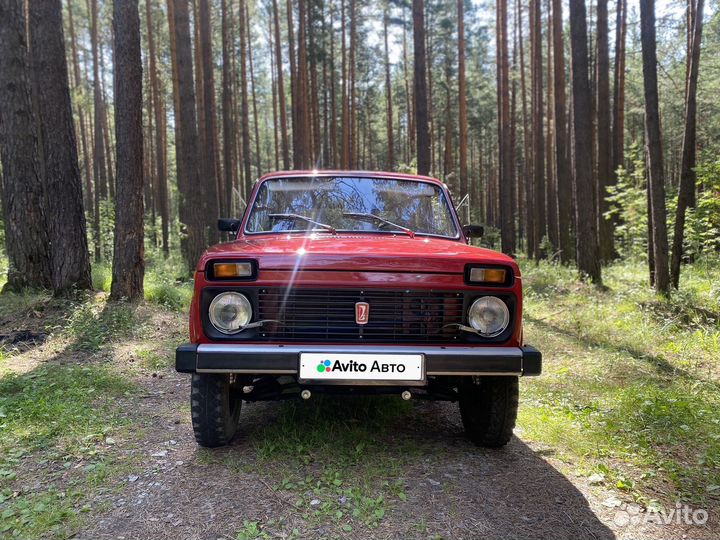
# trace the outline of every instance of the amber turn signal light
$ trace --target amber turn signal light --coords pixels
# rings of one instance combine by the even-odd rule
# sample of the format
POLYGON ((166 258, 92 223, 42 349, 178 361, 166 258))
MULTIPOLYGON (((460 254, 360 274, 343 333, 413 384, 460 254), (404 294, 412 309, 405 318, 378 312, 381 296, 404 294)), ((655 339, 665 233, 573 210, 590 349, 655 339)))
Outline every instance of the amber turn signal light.
POLYGON ((506 284, 507 279, 507 270, 500 268, 487 268, 477 267, 475 268, 471 268, 469 274, 469 282, 474 283, 506 284))
POLYGON ((213 277, 218 279, 241 278, 252 276, 253 273, 252 262, 235 262, 233 263, 215 263, 213 266, 213 277))

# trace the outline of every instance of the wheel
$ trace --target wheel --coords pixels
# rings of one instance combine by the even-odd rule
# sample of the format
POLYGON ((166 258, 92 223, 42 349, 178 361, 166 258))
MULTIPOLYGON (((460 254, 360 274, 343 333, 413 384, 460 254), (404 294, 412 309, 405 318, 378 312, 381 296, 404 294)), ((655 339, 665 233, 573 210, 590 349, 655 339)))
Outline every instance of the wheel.
POLYGON ((242 400, 236 386, 234 376, 225 374, 203 374, 193 373, 191 387, 191 414, 194 433, 197 443, 204 447, 219 447, 230 443, 236 433, 239 422, 242 400))
POLYGON ((479 377, 469 378, 459 386, 459 406, 463 424, 466 434, 471 441, 480 446, 497 448, 506 445, 512 436, 517 416, 519 398, 518 377, 498 376, 496 377, 479 377))

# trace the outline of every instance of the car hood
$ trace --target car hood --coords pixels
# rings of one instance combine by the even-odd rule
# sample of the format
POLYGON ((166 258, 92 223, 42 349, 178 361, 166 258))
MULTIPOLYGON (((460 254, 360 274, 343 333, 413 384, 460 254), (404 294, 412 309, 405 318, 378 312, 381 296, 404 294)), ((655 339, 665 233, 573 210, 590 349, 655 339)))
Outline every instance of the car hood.
POLYGON ((222 258, 247 258, 257 260, 260 269, 274 269, 341 270, 434 273, 463 273, 466 263, 504 264, 512 267, 515 274, 519 275, 518 266, 512 258, 492 250, 471 246, 459 241, 420 236, 377 234, 336 234, 315 233, 306 235, 290 234, 273 234, 242 237, 235 241, 219 244, 208 249, 198 264, 198 270, 203 271, 208 260, 222 258))

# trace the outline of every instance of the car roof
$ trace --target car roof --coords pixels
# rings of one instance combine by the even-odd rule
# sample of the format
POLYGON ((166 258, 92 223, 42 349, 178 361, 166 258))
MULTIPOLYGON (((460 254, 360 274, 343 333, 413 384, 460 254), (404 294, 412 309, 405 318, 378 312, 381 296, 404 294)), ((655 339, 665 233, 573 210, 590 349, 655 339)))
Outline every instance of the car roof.
POLYGON ((300 177, 329 177, 333 176, 354 177, 394 179, 417 180, 428 182, 441 186, 446 185, 441 180, 428 176, 405 173, 378 171, 352 170, 290 170, 286 171, 278 171, 265 174, 259 180, 259 182, 275 178, 300 177))

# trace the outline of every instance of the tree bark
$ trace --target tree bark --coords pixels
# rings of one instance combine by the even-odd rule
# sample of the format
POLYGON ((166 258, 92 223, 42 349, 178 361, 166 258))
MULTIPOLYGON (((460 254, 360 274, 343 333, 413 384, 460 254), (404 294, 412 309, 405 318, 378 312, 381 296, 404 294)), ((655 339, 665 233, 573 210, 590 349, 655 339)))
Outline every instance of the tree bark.
POLYGON ((242 157, 244 170, 245 192, 246 201, 249 196, 252 185, 250 142, 249 111, 248 96, 247 71, 247 52, 246 21, 243 15, 245 7, 246 0, 241 0, 240 5, 239 28, 240 52, 240 74, 241 96, 241 123, 242 157))
POLYGON ((533 186, 534 202, 533 207, 534 223, 533 236, 535 249, 533 255, 537 260, 544 255, 540 249, 543 238, 546 234, 545 183, 544 147, 543 108, 543 77, 542 44, 541 9, 540 0, 531 0, 531 56, 532 112, 532 149, 533 171, 533 186))
POLYGON ((594 282, 601 284, 601 275, 597 229, 596 208, 594 203, 592 173, 591 168, 587 165, 592 162, 592 102, 589 79, 586 12, 584 0, 575 0, 570 3, 570 24, 572 55, 572 81, 573 103, 574 174, 576 201, 576 252, 578 268, 582 274, 594 282))
POLYGON ((256 172, 257 178, 262 174, 262 159, 260 147, 259 118, 257 108, 257 103, 254 70, 253 61, 251 28, 250 24, 249 11, 246 2, 245 7, 244 17, 245 17, 247 32, 247 45, 249 66, 250 84, 252 100, 253 118, 255 146, 256 172))
POLYGON ((279 19, 277 0, 273 0, 272 4, 273 10, 275 45, 275 54, 277 70, 277 84, 278 102, 280 121, 280 133, 283 167, 286 171, 290 169, 290 163, 288 137, 288 130, 287 113, 284 82, 283 67, 279 19))
POLYGON ((535 226, 534 212, 529 200, 533 196, 532 155, 528 108, 526 76, 526 65, 524 48, 522 6, 521 0, 517 0, 516 9, 520 66, 520 76, 522 111, 523 137, 523 161, 522 174, 526 205, 525 224, 525 233, 527 252, 528 257, 533 257, 536 249, 533 233, 535 226))
POLYGON ((389 57, 388 35, 389 15, 389 6, 386 1, 384 8, 383 19, 384 53, 385 73, 386 120, 387 154, 387 160, 386 164, 387 170, 392 171, 395 163, 394 148, 393 117, 392 90, 391 67, 389 57))
POLYGON ((350 128, 349 119, 348 78, 346 36, 346 21, 345 0, 341 0, 341 108, 341 169, 350 169, 350 128))
POLYGON ((161 220, 161 229, 162 249, 165 257, 169 256, 169 221, 170 217, 167 180, 165 135, 166 131, 165 108, 157 66, 157 60, 155 46, 155 32, 153 24, 152 5, 151 0, 146 0, 146 14, 150 78, 154 103, 153 110, 155 117, 155 159, 156 173, 155 177, 157 197, 156 205, 159 209, 161 220))
POLYGON ((298 130, 297 101, 299 100, 298 85, 297 66, 295 52, 294 20, 293 9, 293 1, 287 0, 286 6, 288 44, 288 54, 290 71, 291 93, 291 105, 292 131, 293 164, 295 168, 299 167, 298 158, 298 152, 300 143, 299 139, 305 135, 298 130))
POLYGON ((203 106, 203 123, 200 128, 203 132, 203 180, 207 211, 206 218, 208 235, 210 244, 218 243, 219 235, 217 228, 218 208, 218 178, 216 156, 217 156, 216 139, 217 135, 214 72, 212 42, 212 30, 210 16, 209 0, 199 0, 198 8, 199 16, 199 29, 202 70, 203 106))
MULTIPOLYGON (((81 144, 84 172, 85 185, 84 194, 84 209, 92 214, 93 209, 92 186, 92 175, 90 161, 90 153, 87 134, 86 135, 85 111, 82 105, 78 103, 77 108, 78 122, 81 144)), ((68 1, 68 28, 70 36, 71 52, 74 84, 77 91, 83 96, 85 95, 84 86, 80 74, 80 66, 77 47, 77 43, 72 5, 72 1, 68 1)))
POLYGON ((176 135, 176 151, 178 172, 179 206, 179 216, 184 229, 181 239, 181 248, 190 273, 194 270, 206 246, 206 236, 204 232, 205 220, 202 214, 202 205, 197 204, 197 193, 201 188, 199 164, 196 159, 198 144, 193 73, 193 60, 190 33, 188 0, 171 0, 173 6, 176 58, 177 90, 178 116, 177 121, 179 129, 176 135))
POLYGON ((640 0, 642 59, 643 57, 643 76, 645 103, 645 124, 649 179, 649 193, 653 227, 652 232, 655 269, 655 287, 658 292, 665 294, 669 292, 670 283, 669 279, 668 248, 663 160, 661 129, 660 124, 657 79, 656 31, 655 26, 655 0, 640 0))
POLYGON ((564 53, 562 5, 562 0, 552 0, 553 9, 552 20, 553 46, 553 86, 554 108, 555 167, 555 172, 557 184, 558 234, 560 257, 561 262, 568 264, 572 259, 572 249, 570 233, 570 226, 572 211, 572 183, 570 163, 570 156, 566 134, 567 127, 566 104, 565 59, 564 53))
POLYGON ((0 89, 0 156, 2 160, 3 206, 6 250, 9 262, 7 289, 18 290, 28 287, 48 288, 52 287, 51 274, 51 258, 47 228, 44 191, 38 155, 39 149, 34 112, 32 107, 30 82, 27 76, 28 49, 26 40, 24 11, 21 0, 0 0, 0 89))
POLYGON ((508 27, 507 0, 498 0, 498 19, 496 27, 499 47, 498 54, 498 68, 499 123, 500 138, 499 143, 499 186, 501 229, 501 243, 503 252, 513 256, 515 252, 515 229, 512 192, 513 174, 513 154, 511 146, 509 64, 507 29, 508 27))
POLYGON ((235 183, 234 177, 235 167, 235 132, 233 128, 231 61, 231 38, 229 29, 230 9, 228 5, 228 0, 221 0, 222 56, 223 60, 222 71, 222 120, 223 156, 223 185, 220 209, 223 216, 231 216, 232 189, 235 183))
POLYGON ((601 261, 608 262, 614 258, 614 229, 612 219, 604 217, 609 208, 607 201, 607 187, 610 183, 611 169, 611 151, 610 130, 611 120, 610 111, 608 13, 607 0, 597 0, 597 30, 596 41, 597 52, 596 67, 596 79, 597 83, 596 94, 597 158, 597 194, 599 243, 601 261))
POLYGON ((76 289, 91 289, 90 267, 83 202, 82 184, 79 171, 77 147, 71 106, 62 19, 62 6, 60 0, 46 0, 29 3, 30 55, 30 71, 37 117, 38 148, 40 156, 39 164, 45 192, 46 222, 50 246, 52 284, 55 294, 63 294, 76 289))
POLYGON ((457 0, 458 34, 458 118, 459 140, 458 144, 459 148, 459 180, 461 196, 464 196, 469 193, 468 186, 468 159, 467 155, 468 137, 467 102, 466 77, 465 70, 465 37, 464 4, 465 0, 457 0))
POLYGON ((140 21, 138 9, 138 0, 115 0, 113 7, 114 52, 115 136, 117 143, 117 158, 115 212, 116 210, 111 293, 111 299, 135 301, 143 298, 144 259, 143 198, 137 195, 143 191, 143 132, 142 67, 140 37, 140 21))
POLYGON ((612 144, 612 168, 610 177, 611 185, 615 185, 617 178, 617 169, 624 164, 624 150, 625 74, 625 47, 627 23, 627 0, 617 0, 617 7, 616 29, 615 40, 614 76, 613 93, 613 121, 612 144))
MULTIPOLYGON (((696 174, 695 170, 696 162, 697 89, 703 22, 704 0, 698 0, 694 8, 692 42, 689 50, 690 66, 686 90, 686 106, 679 190, 674 231, 671 266, 671 277, 672 285, 677 289, 679 285, 680 269, 683 251, 684 229, 687 208, 693 205, 696 180, 696 174)), ((696 0, 688 0, 692 3, 696 0)))
POLYGON ((94 241, 94 256, 95 262, 100 262, 102 255, 102 238, 100 220, 100 201, 107 197, 107 175, 105 147, 103 132, 103 101, 100 78, 98 36, 98 0, 89 0, 91 22, 90 23, 91 45, 93 61, 93 73, 94 135, 93 163, 94 193, 93 231, 94 241))
POLYGON ((546 69, 547 85, 546 116, 546 141, 545 145, 546 181, 547 234, 554 259, 559 246, 559 233, 557 199, 557 180, 555 172, 554 117, 554 112, 553 63, 553 46, 551 14, 551 0, 546 0, 546 7, 548 15, 546 37, 547 65, 546 69))
POLYGON ((414 89, 417 173, 421 175, 429 175, 431 157, 430 140, 428 118, 427 77, 426 73, 427 67, 425 47, 424 0, 413 0, 412 4, 413 20, 414 66, 414 89))

